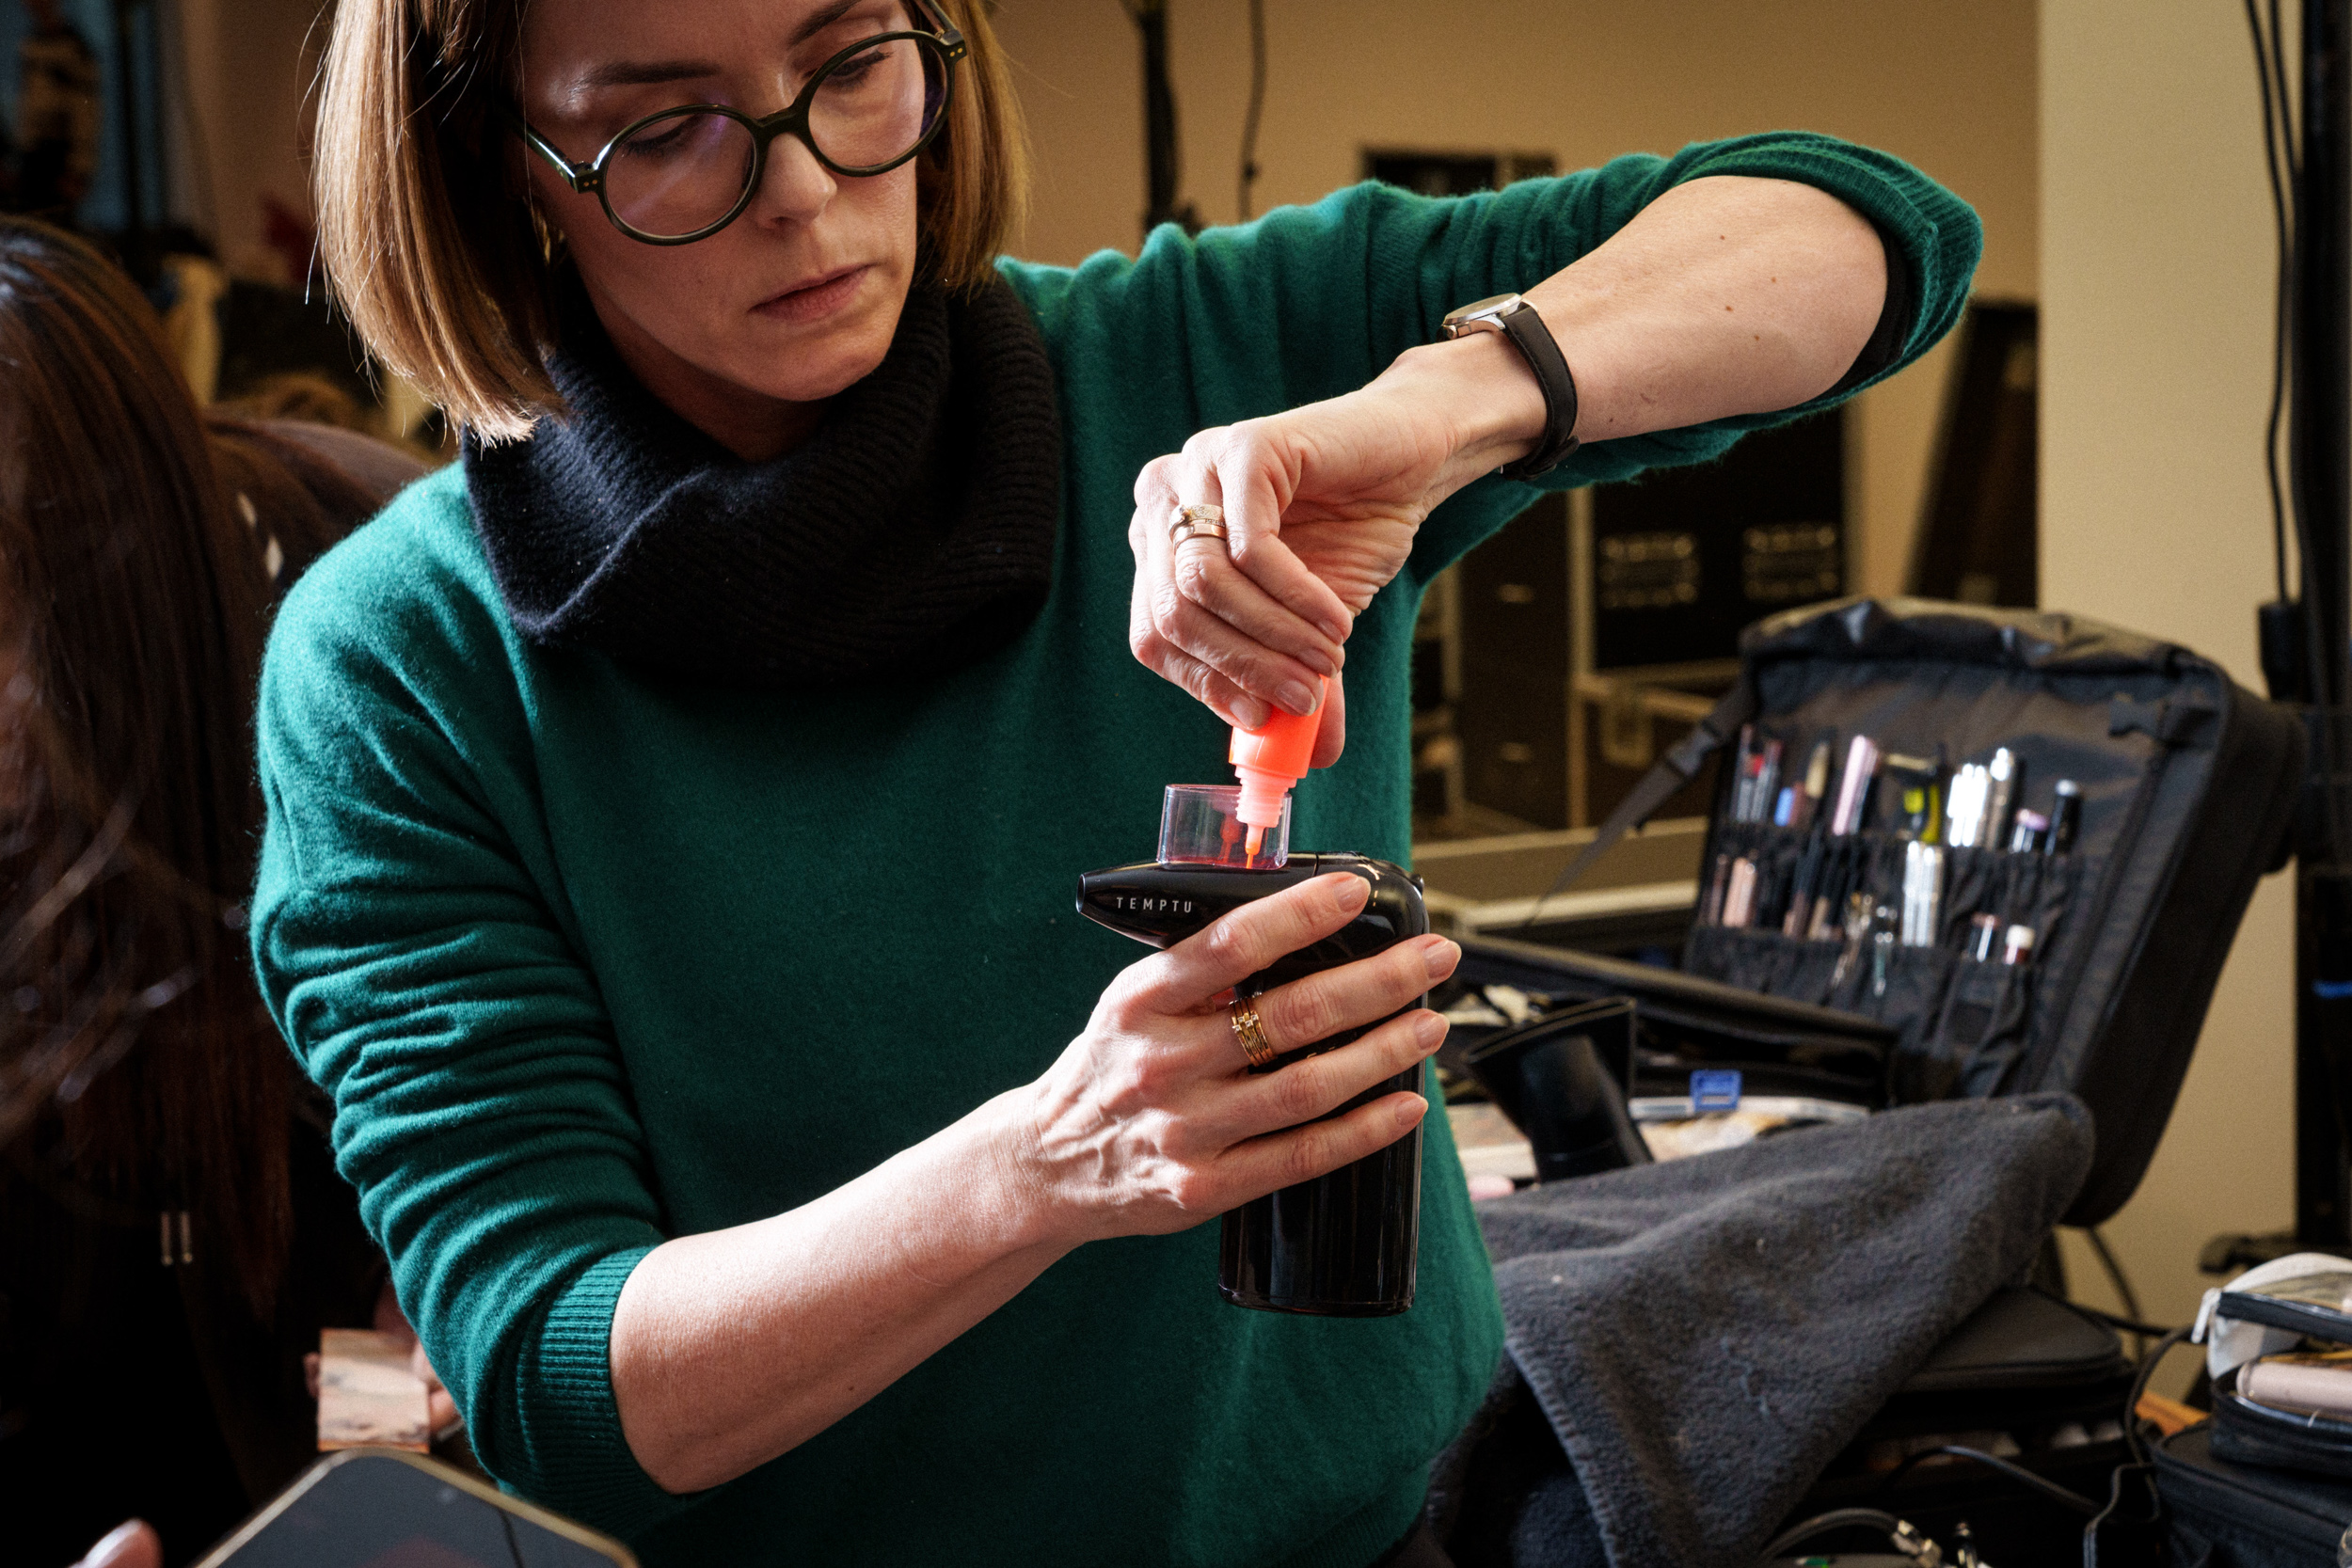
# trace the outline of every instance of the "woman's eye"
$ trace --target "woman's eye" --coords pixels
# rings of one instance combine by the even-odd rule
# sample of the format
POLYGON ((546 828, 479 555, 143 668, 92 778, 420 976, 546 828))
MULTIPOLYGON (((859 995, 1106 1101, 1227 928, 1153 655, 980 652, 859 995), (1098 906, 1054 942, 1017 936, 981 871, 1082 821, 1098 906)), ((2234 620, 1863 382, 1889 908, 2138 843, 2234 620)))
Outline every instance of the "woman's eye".
POLYGON ((884 50, 879 48, 855 56, 835 67, 827 78, 827 86, 854 86, 862 82, 884 62, 884 50))
POLYGON ((696 139, 693 129, 696 122, 693 119, 681 119, 647 128, 626 138, 616 150, 630 157, 656 157, 673 155, 696 139))

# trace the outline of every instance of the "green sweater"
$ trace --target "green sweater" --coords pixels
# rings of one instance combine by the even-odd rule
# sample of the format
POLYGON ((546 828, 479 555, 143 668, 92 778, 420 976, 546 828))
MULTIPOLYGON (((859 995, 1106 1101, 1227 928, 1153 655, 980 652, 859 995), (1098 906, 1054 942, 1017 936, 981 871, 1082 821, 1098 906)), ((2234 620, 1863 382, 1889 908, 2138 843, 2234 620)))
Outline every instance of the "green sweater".
MULTIPOLYGON (((1215 1294, 1216 1228, 1089 1244, 866 1405, 780 1459, 706 1495, 669 1497, 644 1474, 622 1439, 607 1364, 612 1308, 633 1264, 666 1237, 732 1226, 807 1202, 1046 1068, 1137 948, 1073 914, 1075 873, 1150 853, 1163 784, 1225 779, 1223 726, 1127 654, 1130 490, 1137 468, 1198 430, 1360 387, 1458 303, 1536 282, 1600 242, 1669 184, 1708 173, 1780 176, 1825 186, 1871 217, 1908 260, 1920 305, 1902 358, 1938 339, 1959 313, 1979 243, 1969 208, 1899 161, 1813 135, 1775 133, 1446 201, 1369 185, 1193 239, 1163 228, 1134 261, 1104 252, 1074 269, 1003 264, 1039 323, 1058 374, 1067 449, 1054 592, 1036 622, 1003 652, 940 680, 850 691, 715 690, 523 641, 493 587, 457 471, 424 480, 313 569, 287 599, 271 641, 258 722, 268 822, 251 928, 262 985, 287 1038, 336 1104, 336 1153, 486 1467, 522 1494, 631 1540, 648 1565, 816 1561, 1362 1565, 1410 1527, 1431 1461, 1479 1403, 1503 1338, 1490 1276, 1442 1116, 1427 1124, 1418 1306, 1389 1320, 1328 1321, 1235 1310, 1215 1294)), ((1295 843, 1406 859, 1409 638, 1424 584, 1529 502, 1534 491, 1489 477, 1437 511, 1402 577, 1360 617, 1349 649, 1349 750, 1297 791, 1295 843)), ((1587 447, 1548 482, 1564 487, 1710 457, 1772 416, 1587 447)))

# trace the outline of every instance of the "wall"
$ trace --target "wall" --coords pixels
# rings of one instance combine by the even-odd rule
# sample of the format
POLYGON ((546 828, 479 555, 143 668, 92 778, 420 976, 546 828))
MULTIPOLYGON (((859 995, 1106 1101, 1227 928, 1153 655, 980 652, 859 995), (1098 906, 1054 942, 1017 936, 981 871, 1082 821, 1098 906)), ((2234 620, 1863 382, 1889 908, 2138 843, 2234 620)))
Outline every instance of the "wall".
MULTIPOLYGON (((1926 0, 1896 6, 1867 0, 1666 0, 1644 6, 1478 0, 1440 7, 1394 0, 1270 0, 1266 7, 1268 70, 1256 207, 1313 199, 1358 178, 1364 145, 1548 151, 1574 169, 1630 150, 1671 150, 1687 141, 1793 125, 1850 137, 1906 156, 1977 204, 1989 243, 1978 285, 1986 293, 2031 298, 2037 291, 2035 23, 2032 0, 1926 0)), ((1038 152, 1038 200, 1019 253, 1068 262, 1102 246, 1136 247, 1144 203, 1138 44, 1118 0, 1002 0, 994 23, 1014 59, 1038 152)), ((1246 0, 1170 0, 1171 52, 1187 197, 1209 222, 1231 222, 1249 66, 1246 0)), ((1853 503, 1862 520, 1862 583, 1879 593, 1900 587, 1938 419, 1947 363, 1936 355, 1860 400, 1853 503)))
POLYGON ((176 43, 187 65, 181 135, 190 154, 183 175, 191 183, 183 203, 212 234, 225 266, 237 275, 287 283, 301 280, 287 253, 272 245, 267 212, 274 201, 307 227, 310 212, 306 104, 331 13, 331 0, 175 0, 176 43))
MULTIPOLYGON (((2261 691, 2252 613, 2274 592, 2261 442, 2269 385, 2273 250, 2252 59, 2239 8, 2179 0, 2046 0, 2042 13, 2042 578, 2045 601, 2177 641, 2225 661, 2241 683, 2261 691)), ((2185 1322, 2205 1281, 2193 1271, 2196 1248, 2216 1232, 2283 1228, 2292 1222, 2292 891, 2283 876, 2267 881, 2240 934, 2169 1131, 2140 1192, 2106 1229, 2156 1321, 2185 1322)), ((2079 1279, 2089 1264, 2080 1251, 2070 1259, 2079 1279)))

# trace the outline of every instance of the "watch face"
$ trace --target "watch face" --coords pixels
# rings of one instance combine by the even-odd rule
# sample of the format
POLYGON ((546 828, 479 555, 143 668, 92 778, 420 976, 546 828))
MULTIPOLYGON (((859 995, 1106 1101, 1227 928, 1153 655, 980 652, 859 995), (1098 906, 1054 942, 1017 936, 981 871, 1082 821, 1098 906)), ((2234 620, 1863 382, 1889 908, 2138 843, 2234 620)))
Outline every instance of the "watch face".
POLYGON ((1445 319, 1448 325, 1463 322, 1474 317, 1495 317, 1505 313, 1507 308, 1521 305, 1520 297, 1515 292, 1488 297, 1459 308, 1449 313, 1445 319))

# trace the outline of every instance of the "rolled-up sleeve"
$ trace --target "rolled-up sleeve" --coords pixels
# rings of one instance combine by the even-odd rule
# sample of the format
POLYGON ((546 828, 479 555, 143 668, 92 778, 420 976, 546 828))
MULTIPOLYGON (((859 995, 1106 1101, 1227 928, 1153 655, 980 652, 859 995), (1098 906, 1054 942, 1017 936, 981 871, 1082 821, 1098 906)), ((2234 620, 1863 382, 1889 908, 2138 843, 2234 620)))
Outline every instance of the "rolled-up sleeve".
POLYGON ((637 1465, 622 1434, 609 1369, 609 1333, 616 1297, 634 1264, 663 1238, 642 1134, 605 1008, 546 891, 560 882, 509 824, 531 819, 526 721, 494 627, 468 594, 353 593, 389 575, 353 569, 380 541, 362 535, 296 586, 271 638, 258 716, 259 762, 268 813, 250 935, 267 1006, 308 1072, 334 1100, 334 1150, 436 1368, 459 1402, 485 1467, 525 1495, 605 1529, 632 1534, 681 1506, 637 1465))

